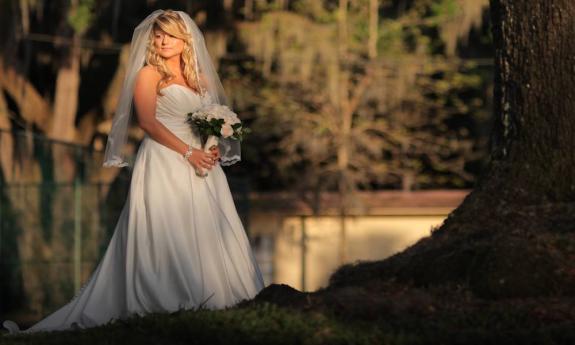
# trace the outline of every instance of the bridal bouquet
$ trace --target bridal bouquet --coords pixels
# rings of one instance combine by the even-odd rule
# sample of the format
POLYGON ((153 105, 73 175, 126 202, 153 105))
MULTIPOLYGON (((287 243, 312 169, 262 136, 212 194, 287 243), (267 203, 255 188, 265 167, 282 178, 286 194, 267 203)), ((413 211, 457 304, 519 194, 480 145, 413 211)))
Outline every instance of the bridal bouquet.
MULTIPOLYGON (((198 129, 204 143, 203 148, 206 153, 213 147, 218 145, 218 141, 220 137, 227 138, 231 138, 242 141, 244 135, 250 131, 249 128, 243 127, 241 122, 236 114, 227 106, 214 103, 205 105, 193 113, 187 113, 187 121, 191 126, 195 125, 198 129)), ((204 177, 208 175, 203 173, 196 171, 196 175, 204 177)))

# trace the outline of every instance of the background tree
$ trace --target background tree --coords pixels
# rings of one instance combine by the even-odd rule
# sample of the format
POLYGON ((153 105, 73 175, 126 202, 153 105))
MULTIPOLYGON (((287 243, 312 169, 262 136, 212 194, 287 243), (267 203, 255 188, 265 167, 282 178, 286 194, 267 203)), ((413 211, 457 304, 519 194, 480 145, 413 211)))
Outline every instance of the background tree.
POLYGON ((383 280, 393 278, 420 286, 458 284, 469 287, 477 296, 491 298, 533 297, 571 295, 575 294, 575 275, 571 264, 575 253, 575 156, 572 151, 575 140, 575 99, 572 95, 575 84, 575 77, 572 71, 575 42, 572 38, 575 32, 572 20, 575 15, 575 3, 569 0, 491 0, 491 10, 496 51, 495 127, 493 134, 490 169, 474 190, 436 232, 406 250, 384 261, 345 266, 331 277, 332 286, 366 284, 370 279, 383 280))
POLYGON ((94 0, 72 0, 66 18, 66 25, 63 25, 62 33, 56 33, 61 36, 66 37, 65 31, 71 31, 69 40, 62 46, 63 55, 60 59, 60 65, 57 73, 55 91, 54 107, 49 136, 55 139, 59 139, 67 141, 76 141, 76 126, 75 122, 78 108, 79 86, 80 88, 81 42, 84 34, 94 20, 94 0))

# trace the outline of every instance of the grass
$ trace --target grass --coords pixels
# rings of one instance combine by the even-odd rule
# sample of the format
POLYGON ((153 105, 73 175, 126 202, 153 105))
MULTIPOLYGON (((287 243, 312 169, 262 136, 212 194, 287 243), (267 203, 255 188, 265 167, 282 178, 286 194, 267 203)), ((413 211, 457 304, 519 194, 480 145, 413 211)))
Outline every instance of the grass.
MULTIPOLYGON (((382 338, 376 327, 367 323, 359 323, 347 324, 321 313, 299 312, 267 303, 263 303, 247 308, 231 308, 227 310, 204 310, 180 311, 173 313, 154 313, 142 317, 136 316, 106 325, 89 329, 74 331, 42 332, 31 334, 0 337, 0 344, 81 344, 85 345, 96 344, 223 344, 231 345, 238 344, 375 344, 382 338)), ((399 345, 403 342, 392 342, 399 345)))
MULTIPOLYGON (((400 299, 390 298, 383 308, 381 304, 376 314, 373 309, 367 317, 353 312, 353 306, 348 306, 349 310, 320 306, 326 301, 318 299, 309 310, 300 310, 267 302, 250 303, 225 310, 183 310, 173 313, 155 313, 144 316, 135 316, 106 325, 85 330, 52 332, 0 337, 0 344, 81 344, 85 345, 98 344, 227 344, 387 344, 399 345, 440 344, 484 345, 495 344, 575 344, 575 324, 570 316, 565 316, 573 307, 557 300, 555 306, 551 301, 511 302, 467 303, 451 305, 444 304, 447 300, 436 294, 433 306, 428 306, 420 291, 404 291, 400 299)), ((337 298, 329 301, 337 303, 337 298)), ((365 298, 369 295, 359 293, 365 298)))

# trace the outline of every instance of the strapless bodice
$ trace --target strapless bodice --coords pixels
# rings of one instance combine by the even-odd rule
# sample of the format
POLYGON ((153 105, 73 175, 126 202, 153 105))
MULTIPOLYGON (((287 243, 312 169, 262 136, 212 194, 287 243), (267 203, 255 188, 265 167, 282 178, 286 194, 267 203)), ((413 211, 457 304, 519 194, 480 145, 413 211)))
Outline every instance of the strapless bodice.
POLYGON ((156 118, 178 137, 187 143, 199 147, 201 142, 198 131, 191 129, 190 125, 186 122, 188 113, 196 111, 202 106, 209 96, 201 96, 187 87, 179 84, 171 84, 161 90, 162 95, 157 97, 156 110, 156 118))

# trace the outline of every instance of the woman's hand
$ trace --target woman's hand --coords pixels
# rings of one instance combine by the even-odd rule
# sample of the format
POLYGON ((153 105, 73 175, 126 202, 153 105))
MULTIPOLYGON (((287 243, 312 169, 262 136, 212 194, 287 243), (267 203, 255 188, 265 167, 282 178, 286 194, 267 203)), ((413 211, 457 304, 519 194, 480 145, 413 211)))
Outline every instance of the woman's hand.
POLYGON ((189 157, 188 160, 196 169, 203 168, 210 170, 216 162, 216 159, 212 153, 208 153, 196 148, 192 148, 192 153, 189 157))

